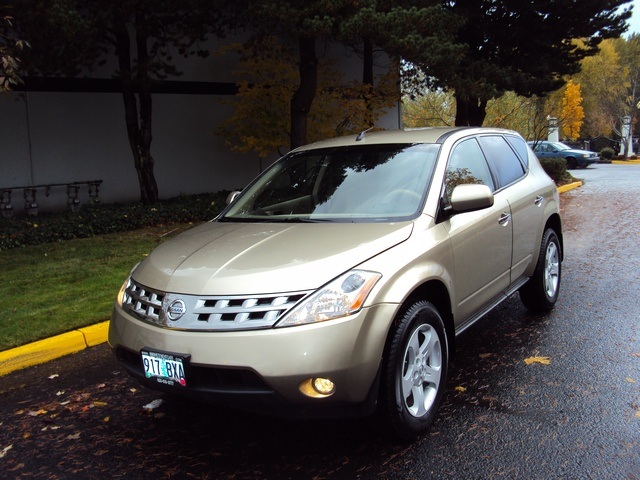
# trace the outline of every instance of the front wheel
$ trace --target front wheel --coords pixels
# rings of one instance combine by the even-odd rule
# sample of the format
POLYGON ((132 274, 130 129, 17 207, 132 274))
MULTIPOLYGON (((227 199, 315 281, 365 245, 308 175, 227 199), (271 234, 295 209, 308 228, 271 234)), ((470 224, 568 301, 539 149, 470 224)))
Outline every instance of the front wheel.
POLYGON ((428 301, 416 301, 401 312, 390 339, 386 352, 382 375, 382 386, 380 406, 392 433, 401 440, 410 440, 427 431, 434 419, 446 387, 448 364, 448 345, 443 321, 437 309, 428 301))
POLYGON ((555 306, 559 293, 561 277, 561 246, 557 235, 553 229, 547 229, 544 233, 541 244, 540 252, 534 274, 524 286, 520 288, 520 294, 521 300, 525 307, 532 311, 541 312, 550 311, 555 306))

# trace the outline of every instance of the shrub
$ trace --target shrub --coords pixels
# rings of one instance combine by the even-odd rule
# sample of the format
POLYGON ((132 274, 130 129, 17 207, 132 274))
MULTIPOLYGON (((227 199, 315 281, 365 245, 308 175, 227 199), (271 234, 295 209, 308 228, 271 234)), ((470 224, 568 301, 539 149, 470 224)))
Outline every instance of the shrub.
POLYGON ((574 179, 567 170, 567 163, 565 159, 560 157, 556 157, 552 158, 546 158, 540 159, 540 163, 547 174, 554 180, 557 185, 565 184, 570 182, 574 179))
POLYGON ((176 223, 203 222, 212 219, 225 208, 228 191, 209 194, 183 195, 151 205, 134 204, 130 205, 108 204, 84 205, 79 212, 68 212, 10 219, 0 219, 0 250, 45 243, 110 233, 116 233, 151 226, 176 223))
POLYGON ((608 147, 601 149, 600 154, 601 158, 608 161, 612 160, 613 157, 615 153, 613 149, 609 147, 608 147))

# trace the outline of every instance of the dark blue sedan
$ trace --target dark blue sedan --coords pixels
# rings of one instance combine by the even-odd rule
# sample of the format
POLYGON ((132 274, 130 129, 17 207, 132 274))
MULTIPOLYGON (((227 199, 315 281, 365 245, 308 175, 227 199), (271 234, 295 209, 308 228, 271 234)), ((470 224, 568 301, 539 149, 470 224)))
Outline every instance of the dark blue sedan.
POLYGON ((567 168, 571 169, 580 168, 585 168, 591 164, 600 162, 600 158, 599 154, 591 151, 576 149, 570 147, 561 142, 539 141, 530 141, 527 142, 539 158, 544 158, 561 157, 566 159, 567 164, 567 168))

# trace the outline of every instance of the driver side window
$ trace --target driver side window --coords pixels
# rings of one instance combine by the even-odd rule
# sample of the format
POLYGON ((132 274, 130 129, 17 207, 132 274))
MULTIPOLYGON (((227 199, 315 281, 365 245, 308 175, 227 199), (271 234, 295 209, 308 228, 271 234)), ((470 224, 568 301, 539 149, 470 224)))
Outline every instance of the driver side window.
POLYGON ((445 180, 444 205, 449 207, 452 192, 457 185, 466 184, 486 184, 493 192, 495 189, 494 182, 486 160, 482 151, 476 139, 472 138, 463 141, 457 144, 452 151, 447 168, 445 180))

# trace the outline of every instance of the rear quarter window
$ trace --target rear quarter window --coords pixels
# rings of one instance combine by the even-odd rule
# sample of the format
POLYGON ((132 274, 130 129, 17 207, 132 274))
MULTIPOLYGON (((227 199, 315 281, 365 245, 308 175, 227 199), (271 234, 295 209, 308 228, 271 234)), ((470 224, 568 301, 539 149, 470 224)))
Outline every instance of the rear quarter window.
POLYGON ((514 150, 519 157, 523 164, 525 168, 528 168, 528 159, 529 151, 528 147, 526 143, 522 138, 510 135, 506 135, 505 138, 509 144, 514 150))

